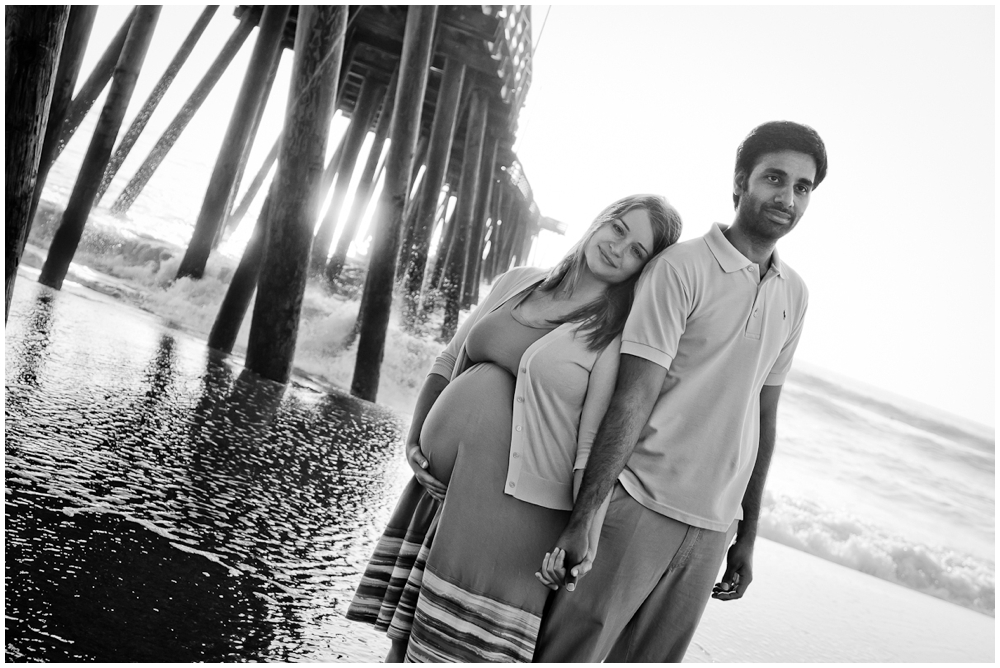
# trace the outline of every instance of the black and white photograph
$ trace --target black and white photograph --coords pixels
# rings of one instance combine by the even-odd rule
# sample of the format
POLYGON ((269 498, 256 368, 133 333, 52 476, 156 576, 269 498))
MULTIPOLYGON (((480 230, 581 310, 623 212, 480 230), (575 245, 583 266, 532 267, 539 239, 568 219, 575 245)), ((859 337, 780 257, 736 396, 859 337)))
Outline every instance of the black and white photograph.
POLYGON ((684 4, 524 5, 5 5, 6 195, 4 469, 5 663, 399 663, 993 663, 995 659, 996 5, 684 4))

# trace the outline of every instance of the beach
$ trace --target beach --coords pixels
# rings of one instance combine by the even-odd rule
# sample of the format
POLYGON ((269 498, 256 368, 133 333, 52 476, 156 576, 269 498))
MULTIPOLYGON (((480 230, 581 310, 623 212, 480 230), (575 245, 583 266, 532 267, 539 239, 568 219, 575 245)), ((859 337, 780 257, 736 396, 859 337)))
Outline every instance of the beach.
MULTIPOLYGON (((6 335, 6 415, 8 659, 144 660, 152 647, 177 660, 254 660, 379 662, 389 644, 383 635, 342 617, 365 562, 408 474, 397 446, 408 416, 361 402, 304 376, 285 388, 243 374, 239 357, 219 361, 207 352, 203 340, 172 323, 72 281, 59 294, 35 283, 37 270, 23 268, 6 335), (213 611, 210 626, 188 630, 187 645, 211 634, 226 638, 220 645, 179 654, 168 633, 188 608, 169 603, 177 596, 213 611), (99 640, 126 628, 141 629, 139 646, 110 648, 99 640), (100 598, 74 597, 72 592, 94 592, 104 576, 100 598), (223 599, 221 609, 204 595, 223 599), (131 610, 127 620, 112 611, 131 610)), ((995 618, 768 540, 758 539, 754 581, 743 601, 711 601, 685 660, 692 662, 993 662, 995 618)))
POLYGON ((710 601, 685 660, 692 662, 991 662, 995 660, 995 619, 808 555, 765 539, 759 539, 755 552, 754 581, 743 599, 733 602, 710 601))

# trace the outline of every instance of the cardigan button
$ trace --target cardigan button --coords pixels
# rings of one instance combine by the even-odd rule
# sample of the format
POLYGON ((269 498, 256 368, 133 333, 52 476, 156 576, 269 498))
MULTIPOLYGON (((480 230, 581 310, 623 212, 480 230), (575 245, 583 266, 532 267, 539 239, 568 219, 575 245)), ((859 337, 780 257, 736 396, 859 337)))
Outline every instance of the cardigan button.
POLYGON ((512 452, 512 457, 515 459, 519 458, 519 453, 515 452, 513 454, 512 452))
POLYGON ((508 483, 508 485, 510 488, 514 488, 515 487, 515 483, 512 481, 508 483))
POLYGON ((524 402, 524 398, 519 396, 516 399, 517 402, 522 403, 524 402))
POLYGON ((519 432, 522 431, 522 427, 521 425, 517 425, 515 428, 515 430, 519 432))

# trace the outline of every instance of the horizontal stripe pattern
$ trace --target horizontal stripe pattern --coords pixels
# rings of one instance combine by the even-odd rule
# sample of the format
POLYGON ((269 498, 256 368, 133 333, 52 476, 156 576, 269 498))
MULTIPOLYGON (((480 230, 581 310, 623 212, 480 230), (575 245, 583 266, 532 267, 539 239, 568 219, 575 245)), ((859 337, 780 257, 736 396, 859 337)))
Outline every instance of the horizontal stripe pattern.
POLYGON ((427 494, 414 479, 404 492, 385 530, 376 545, 346 613, 347 619, 373 624, 376 629, 386 632, 392 640, 403 640, 408 637, 427 557, 438 524, 440 504, 427 494))
POLYGON ((439 577, 431 570, 426 570, 416 607, 406 659, 412 662, 531 662, 541 620, 539 615, 530 613, 495 599, 472 592, 439 577))

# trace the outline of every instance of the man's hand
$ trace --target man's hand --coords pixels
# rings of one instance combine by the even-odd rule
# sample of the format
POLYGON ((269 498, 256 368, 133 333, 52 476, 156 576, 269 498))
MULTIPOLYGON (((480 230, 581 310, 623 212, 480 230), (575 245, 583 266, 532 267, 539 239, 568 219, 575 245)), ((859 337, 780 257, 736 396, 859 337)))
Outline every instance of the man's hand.
POLYGON ((593 562, 593 556, 589 554, 589 531, 587 527, 580 529, 568 526, 563 532, 552 551, 546 554, 540 571, 535 573, 540 582, 551 589, 557 590, 560 584, 565 584, 567 591, 574 591, 579 579, 585 575, 591 569, 593 562))
POLYGON ((713 587, 712 598, 720 600, 731 600, 741 598, 752 581, 752 569, 753 543, 752 539, 737 539, 729 549, 727 555, 727 566, 722 580, 713 587))
POLYGON ((448 487, 432 476, 427 470, 429 463, 424 456, 420 448, 419 443, 413 442, 408 442, 405 447, 406 457, 409 465, 418 481, 427 491, 430 496, 439 501, 443 501, 448 487))

